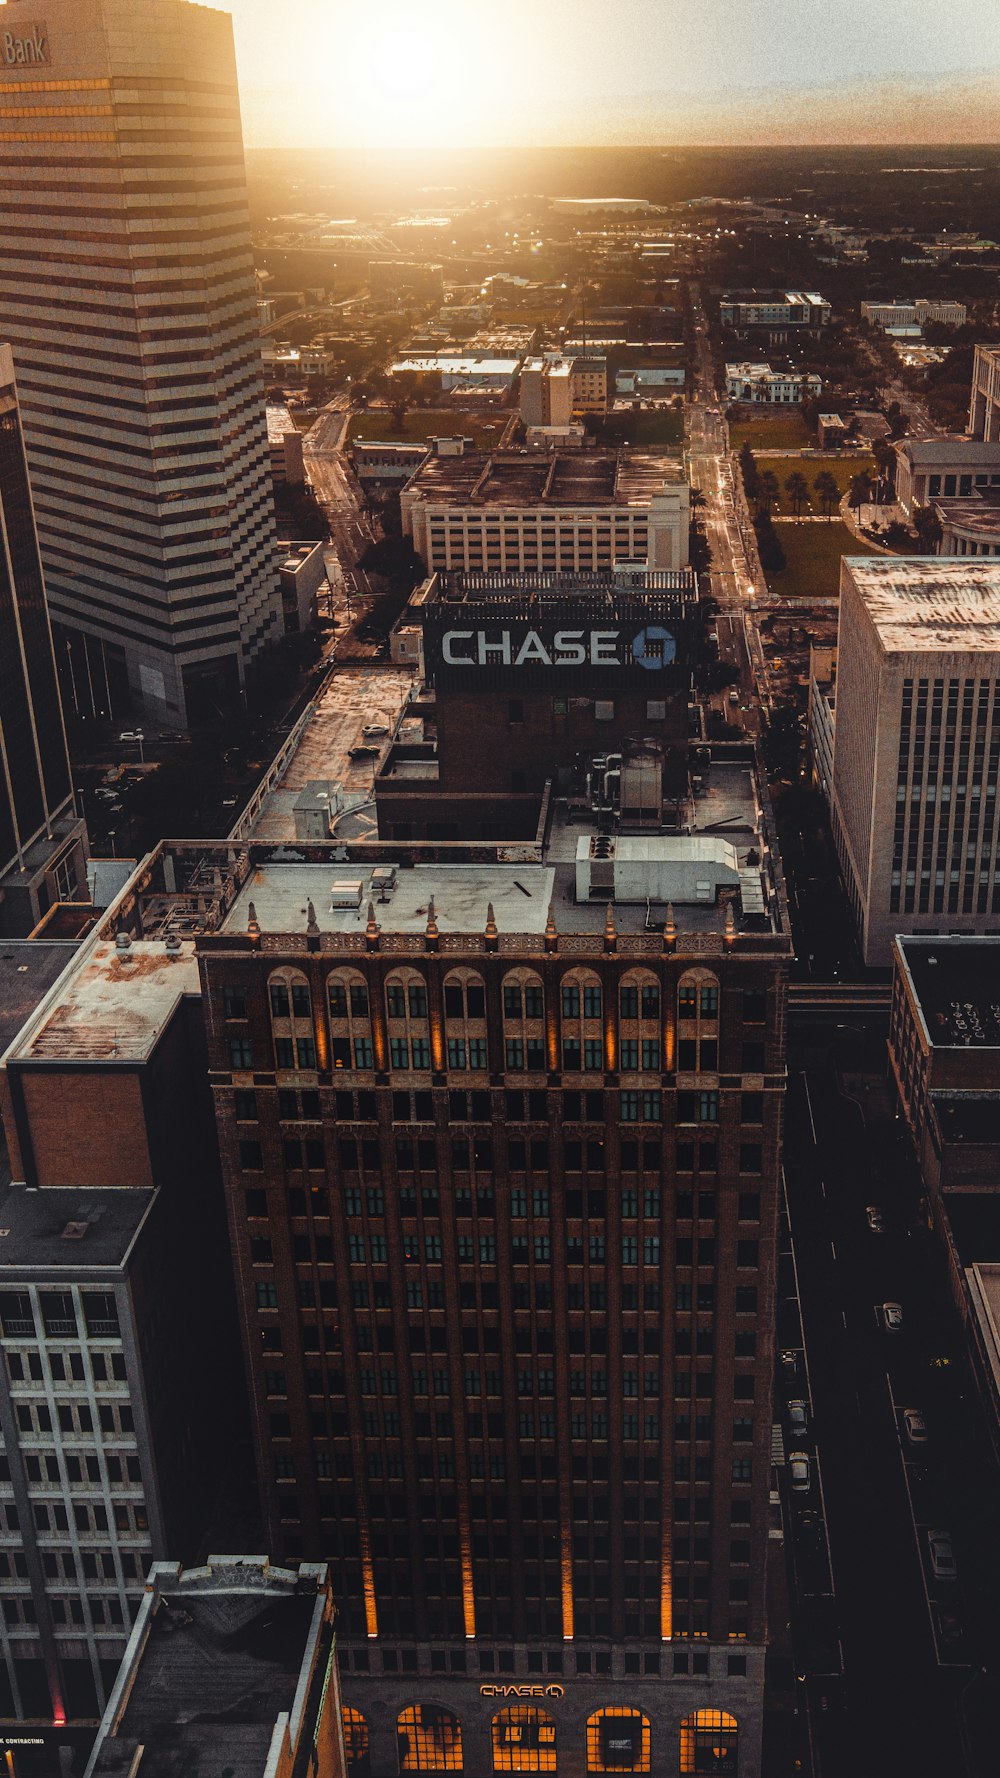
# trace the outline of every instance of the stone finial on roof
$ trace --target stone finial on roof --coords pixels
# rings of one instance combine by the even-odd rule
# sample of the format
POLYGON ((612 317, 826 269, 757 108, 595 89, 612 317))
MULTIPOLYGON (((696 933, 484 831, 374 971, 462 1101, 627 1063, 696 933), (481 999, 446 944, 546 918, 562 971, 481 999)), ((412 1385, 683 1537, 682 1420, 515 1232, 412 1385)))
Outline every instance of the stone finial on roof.
POLYGON ((671 951, 675 949, 677 938, 677 930, 672 901, 667 905, 664 929, 664 944, 666 949, 671 951))
POLYGON ((365 934, 367 950, 373 951, 378 948, 380 928, 375 918, 374 905, 370 899, 367 905, 367 921, 365 934))
POLYGON ((732 945, 736 939, 737 931, 732 900, 727 905, 725 923, 724 937, 727 945, 732 945))
POLYGON ((318 948, 318 943, 320 936, 320 930, 313 902, 310 898, 307 902, 307 920, 306 931, 310 944, 310 948, 318 948))
POLYGON ((248 903, 248 912, 247 933, 253 945, 259 947, 261 935, 261 930, 253 900, 248 903))
POLYGON ((615 921, 613 904, 609 900, 606 910, 606 917, 604 929, 604 942, 605 950, 609 951, 617 949, 617 930, 615 921))
POLYGON ((434 900, 433 896, 429 899, 425 936, 427 950, 437 950, 439 941, 439 930, 437 925, 434 900))
POLYGON ((493 904, 490 900, 488 904, 485 932, 486 949, 494 952, 498 947, 498 931, 493 904))
POLYGON ((554 912, 554 905, 550 902, 544 934, 545 951, 554 952, 558 946, 558 938, 554 912))

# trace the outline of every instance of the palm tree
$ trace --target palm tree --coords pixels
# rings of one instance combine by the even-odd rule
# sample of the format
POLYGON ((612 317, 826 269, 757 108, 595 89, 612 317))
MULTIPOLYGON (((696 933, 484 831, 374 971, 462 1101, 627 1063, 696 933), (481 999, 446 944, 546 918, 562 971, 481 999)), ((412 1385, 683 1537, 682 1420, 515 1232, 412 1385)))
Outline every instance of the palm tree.
POLYGON ((938 515, 932 506, 926 505, 915 507, 913 514, 913 527, 917 536, 919 553, 928 555, 935 553, 942 537, 942 527, 938 515))
POLYGON ((700 488, 692 486, 689 491, 689 505, 692 510, 703 508, 706 504, 706 498, 703 492, 700 488))
POLYGON ((800 516, 803 506, 807 503, 809 491, 806 479, 801 471, 795 471, 785 480, 785 490, 791 501, 793 512, 796 518, 800 516))
POLYGON ((840 488, 835 478, 829 470, 824 470, 815 478, 813 486, 829 523, 834 509, 839 503, 840 497, 840 488))
POLYGON ((777 476, 773 471, 767 470, 759 477, 757 499, 759 508, 769 514, 772 506, 777 502, 780 491, 780 487, 777 476))

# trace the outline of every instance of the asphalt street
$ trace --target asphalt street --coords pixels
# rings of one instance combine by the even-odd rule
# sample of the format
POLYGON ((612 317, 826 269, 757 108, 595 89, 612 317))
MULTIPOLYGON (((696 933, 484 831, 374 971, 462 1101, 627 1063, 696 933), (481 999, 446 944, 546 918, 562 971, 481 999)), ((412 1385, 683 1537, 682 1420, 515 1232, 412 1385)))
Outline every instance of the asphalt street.
MULTIPOLYGON (((997 1572, 997 1541, 990 1474, 981 1460, 958 1319, 950 1301, 941 1249, 921 1207, 919 1184, 900 1125, 895 1122, 884 1079, 885 1014, 794 1015, 791 1022, 785 1160, 786 1187, 805 1347, 800 1373, 778 1385, 786 1400, 808 1386, 817 1471, 810 1497, 789 1496, 796 1577, 796 1658, 809 1696, 816 1768, 821 1774, 918 1778, 965 1773, 979 1778, 991 1770, 967 1730, 970 1679, 994 1656, 989 1577, 997 1572), (927 1532, 948 1531, 959 1562, 957 1581, 934 1579, 927 1532), (817 1524, 825 1508, 836 1604, 824 1603, 817 1524), (926 1443, 910 1444, 902 1414, 910 1407, 922 1410, 929 1431, 926 1443), (829 1678, 831 1631, 843 1644, 844 1687, 829 1678), (892 1331, 880 1305, 900 1304, 903 1326, 892 1331), (878 1209, 885 1232, 869 1228, 868 1206, 878 1209)), ((783 1271, 778 1343, 797 1345, 798 1314, 783 1271)))

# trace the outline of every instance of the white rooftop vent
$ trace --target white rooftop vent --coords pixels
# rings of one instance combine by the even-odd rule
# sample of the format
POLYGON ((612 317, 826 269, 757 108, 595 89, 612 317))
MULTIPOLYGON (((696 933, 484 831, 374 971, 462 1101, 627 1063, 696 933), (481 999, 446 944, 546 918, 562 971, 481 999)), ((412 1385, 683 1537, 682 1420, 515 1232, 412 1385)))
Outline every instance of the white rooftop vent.
POLYGON ((82 1240, 87 1234, 90 1224, 86 1221, 75 1220, 67 1223, 61 1233, 61 1238, 65 1240, 82 1240))
POLYGON ((359 879, 334 880, 331 886, 331 911, 339 909, 360 908, 363 897, 363 881, 359 879))

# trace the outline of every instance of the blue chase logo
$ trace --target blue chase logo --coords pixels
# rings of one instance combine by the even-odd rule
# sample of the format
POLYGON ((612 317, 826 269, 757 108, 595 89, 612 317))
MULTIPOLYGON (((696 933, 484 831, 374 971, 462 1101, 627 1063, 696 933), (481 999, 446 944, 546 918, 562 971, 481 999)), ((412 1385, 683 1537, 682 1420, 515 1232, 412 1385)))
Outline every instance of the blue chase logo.
POLYGON ((661 626, 651 625, 636 633, 631 645, 633 662, 651 671, 661 670, 676 659, 676 642, 671 632, 661 626))

